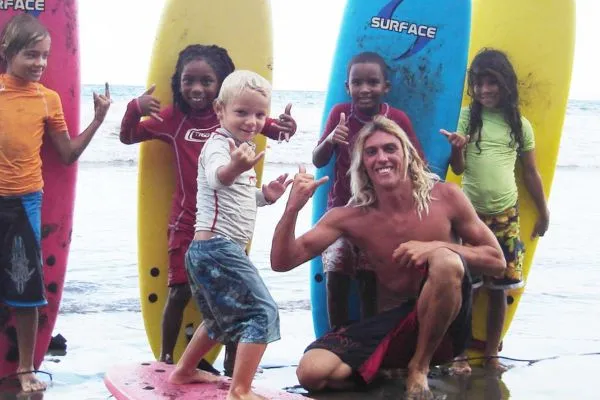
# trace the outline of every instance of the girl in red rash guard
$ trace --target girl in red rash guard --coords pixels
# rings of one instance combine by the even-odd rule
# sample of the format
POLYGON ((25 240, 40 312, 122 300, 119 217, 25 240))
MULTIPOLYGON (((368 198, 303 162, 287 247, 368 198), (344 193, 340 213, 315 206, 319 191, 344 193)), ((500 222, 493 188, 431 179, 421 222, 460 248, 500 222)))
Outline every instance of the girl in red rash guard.
MULTIPOLYGON (((196 209, 198 158, 203 145, 213 131, 220 126, 213 108, 213 101, 218 95, 222 82, 236 67, 225 49, 214 45, 197 45, 189 45, 180 53, 171 82, 173 105, 161 108, 159 101, 152 96, 154 85, 139 97, 129 103, 121 124, 120 141, 126 145, 154 139, 169 143, 173 149, 176 177, 176 187, 173 199, 168 231, 169 235, 169 293, 163 314, 162 329, 162 344, 160 360, 169 363, 173 362, 173 352, 182 321, 183 311, 191 296, 185 269, 184 256, 193 237, 196 209), (143 115, 152 117, 141 122, 143 115)), ((291 103, 287 105, 285 112, 278 120, 268 119, 263 130, 263 135, 277 140, 283 134, 288 137, 296 132, 296 123, 290 114, 291 103)), ((227 346, 225 371, 229 376, 233 369, 235 346, 227 346)), ((199 367, 215 372, 211 365, 203 361, 199 367)))

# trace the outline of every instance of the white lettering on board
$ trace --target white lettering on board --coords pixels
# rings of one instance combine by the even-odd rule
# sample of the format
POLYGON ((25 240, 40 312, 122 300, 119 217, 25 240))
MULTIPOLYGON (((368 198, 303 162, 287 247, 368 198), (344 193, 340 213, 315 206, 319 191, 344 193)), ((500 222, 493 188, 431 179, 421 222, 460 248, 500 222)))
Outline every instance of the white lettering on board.
POLYGON ((45 0, 0 0, 0 10, 30 11, 45 11, 45 0))
POLYGON ((425 37, 431 39, 435 39, 437 32, 437 27, 433 27, 425 25, 385 18, 375 16, 371 18, 371 22, 370 27, 372 28, 386 30, 401 33, 405 33, 419 37, 425 37))

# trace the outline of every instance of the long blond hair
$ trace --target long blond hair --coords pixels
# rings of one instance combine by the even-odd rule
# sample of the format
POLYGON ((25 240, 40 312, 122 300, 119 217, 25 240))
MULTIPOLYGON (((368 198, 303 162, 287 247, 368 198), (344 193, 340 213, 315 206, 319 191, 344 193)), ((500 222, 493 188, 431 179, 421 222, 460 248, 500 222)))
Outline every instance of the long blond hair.
POLYGON ((429 204, 432 200, 431 192, 435 184, 440 178, 429 170, 425 164, 403 130, 393 121, 383 116, 377 116, 360 130, 353 150, 350 171, 352 196, 349 203, 351 206, 364 207, 374 204, 377 200, 375 190, 363 163, 362 158, 366 140, 377 131, 383 131, 399 139, 404 156, 403 163, 404 179, 409 178, 413 185, 412 195, 417 207, 417 213, 420 218, 429 212, 429 204))

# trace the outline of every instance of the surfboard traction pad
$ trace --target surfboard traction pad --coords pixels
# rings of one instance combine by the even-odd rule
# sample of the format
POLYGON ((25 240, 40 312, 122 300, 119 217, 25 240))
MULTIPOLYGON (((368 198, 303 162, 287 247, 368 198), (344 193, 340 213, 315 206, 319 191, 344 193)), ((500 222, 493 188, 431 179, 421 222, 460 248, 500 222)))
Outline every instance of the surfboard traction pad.
MULTIPOLYGON (((167 378, 176 366, 154 361, 156 362, 144 362, 136 364, 117 365, 108 370, 104 378, 104 382, 111 393, 118 399, 184 399, 225 400, 229 388, 229 383, 207 384, 198 384, 176 385, 168 383, 167 378)), ((270 399, 293 400, 310 399, 301 395, 253 386, 253 391, 270 399)))

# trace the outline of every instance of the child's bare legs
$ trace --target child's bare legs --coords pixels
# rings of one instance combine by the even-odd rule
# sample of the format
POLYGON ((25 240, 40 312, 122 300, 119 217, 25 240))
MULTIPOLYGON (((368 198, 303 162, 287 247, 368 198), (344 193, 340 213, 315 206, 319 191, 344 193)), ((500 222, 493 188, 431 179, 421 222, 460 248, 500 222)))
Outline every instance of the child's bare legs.
POLYGON ((181 326, 184 310, 191 297, 191 290, 188 284, 178 284, 170 287, 163 314, 162 325, 162 339, 160 361, 165 362, 168 364, 173 364, 173 352, 181 326))
POLYGON ((507 308, 505 291, 501 289, 489 289, 488 292, 489 297, 486 346, 484 354, 485 357, 490 357, 485 360, 484 365, 488 368, 493 369, 499 372, 504 372, 507 368, 497 359, 498 351, 507 308))
POLYGON ((212 349, 218 342, 209 338, 208 333, 204 325, 202 323, 195 333, 174 370, 168 378, 169 382, 175 384, 204 383, 213 383, 226 380, 225 379, 204 371, 196 369, 198 363, 206 353, 212 349))
POLYGON ((26 308, 15 308, 16 329, 19 355, 19 363, 17 371, 22 390, 26 392, 40 391, 46 389, 46 384, 38 379, 32 371, 34 370, 33 359, 35 348, 38 323, 38 311, 37 307, 28 307, 26 308))
POLYGON ((237 347, 236 362, 233 374, 233 378, 227 398, 227 400, 266 400, 266 398, 256 394, 251 391, 251 385, 261 359, 267 346, 266 344, 244 343, 239 343, 237 347))

